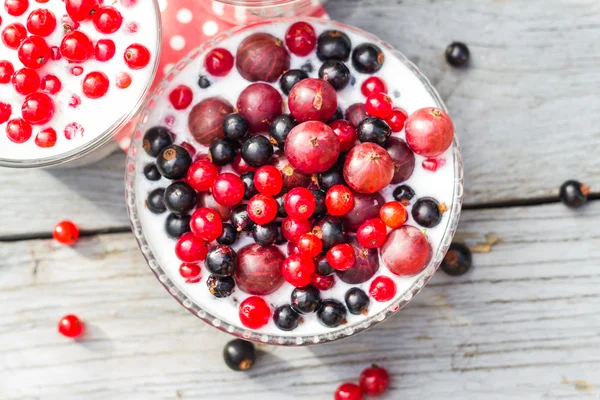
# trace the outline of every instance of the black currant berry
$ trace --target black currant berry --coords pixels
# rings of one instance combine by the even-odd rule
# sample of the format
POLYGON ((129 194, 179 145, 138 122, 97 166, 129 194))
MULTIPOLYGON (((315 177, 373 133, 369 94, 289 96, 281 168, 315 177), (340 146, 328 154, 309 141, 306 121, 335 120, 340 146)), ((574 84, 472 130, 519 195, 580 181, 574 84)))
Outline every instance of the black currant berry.
POLYGON ((281 114, 274 119, 270 125, 269 130, 269 139, 272 144, 278 146, 282 150, 284 150, 285 144, 286 139, 289 133, 296 124, 294 118, 287 114, 281 114))
POLYGON ((243 199, 247 200, 251 199, 254 195, 258 194, 258 189, 257 191, 254 185, 254 177, 255 173, 253 172, 247 172, 243 174, 240 177, 244 184, 245 188, 244 195, 243 199))
POLYGON ((320 218, 324 216, 327 212, 326 204, 325 202, 326 194, 324 191, 317 189, 310 189, 310 190, 314 197, 316 202, 316 206, 312 216, 314 218, 320 218))
POLYGON ((315 312, 319 307, 321 303, 321 299, 319 290, 313 286, 309 285, 304 287, 294 289, 291 295, 291 307, 297 312, 301 314, 307 314, 315 312))
POLYGON ((224 298, 230 296, 233 292, 235 288, 235 282, 233 277, 229 276, 225 277, 221 277, 214 275, 210 275, 207 280, 207 286, 211 294, 218 298, 224 298))
POLYGON ((371 142, 379 145, 385 148, 392 131, 388 124, 382 119, 374 117, 367 117, 361 121, 357 128, 357 135, 360 142, 371 142))
POLYGON ((336 271, 331 267, 326 258, 326 254, 322 253, 317 256, 314 261, 316 270, 316 273, 323 276, 327 276, 332 274, 336 271))
POLYGON ((318 175, 318 184, 320 189, 326 192, 332 187, 339 184, 345 185, 345 181, 343 175, 343 169, 338 166, 339 165, 334 165, 333 167, 326 171, 318 175))
POLYGON ((185 233, 191 231, 189 223, 190 223, 190 215, 169 214, 166 220, 165 225, 165 229, 168 236, 174 239, 177 239, 185 233))
POLYGON ((349 312, 354 315, 361 315, 359 314, 367 315, 368 311, 368 307, 370 302, 369 296, 362 290, 355 287, 348 290, 345 295, 345 302, 349 312))
POLYGON ((459 276, 464 274, 469 271, 472 265, 472 257, 471 252, 467 246, 459 243, 452 243, 441 264, 440 267, 445 273, 451 276, 459 276))
POLYGON ((416 196, 415 192, 410 186, 406 185, 400 185, 394 189, 393 194, 394 199, 399 202, 405 206, 410 205, 411 200, 416 196))
POLYGON ((219 244, 231 246, 236 242, 239 236, 239 233, 234 226, 230 223, 223 223, 222 228, 222 232, 217 241, 219 244))
POLYGON ((319 78, 329 82, 337 92, 345 88, 348 84, 350 80, 350 71, 342 61, 334 60, 326 60, 321 66, 319 70, 319 78))
POLYGON ((331 60, 348 61, 352 47, 350 39, 345 33, 337 30, 328 30, 319 35, 317 44, 316 53, 318 57, 321 61, 331 60))
POLYGON ((196 206, 197 200, 197 193, 190 185, 184 182, 174 182, 166 188, 164 196, 164 201, 168 210, 176 214, 185 214, 191 211, 196 206))
POLYGON ((345 243, 345 236, 344 227, 341 221, 337 217, 326 216, 326 217, 317 222, 311 231, 322 239, 323 250, 328 250, 335 245, 345 243))
POLYGON ((218 245, 211 248, 207 254, 205 261, 205 264, 208 270, 213 274, 220 277, 232 276, 238 264, 238 259, 237 254, 231 247, 224 245, 218 245))
POLYGON ((578 208, 584 205, 587 201, 588 196, 590 191, 589 187, 575 180, 571 180, 564 182, 560 189, 560 200, 567 206, 571 208, 578 208))
POLYGON ((173 143, 173 135, 170 130, 164 127, 156 126, 149 129, 145 134, 143 138, 143 148, 150 156, 155 157, 166 147, 173 143))
POLYGON ((143 172, 146 179, 150 180, 151 181, 156 181, 161 179, 161 175, 157 168, 155 164, 147 164, 144 168, 143 172))
POLYGON ((225 345, 223 352, 224 361, 228 367, 235 371, 244 371, 251 368, 256 360, 256 351, 253 343, 239 339, 234 339, 225 345))
POLYGON ((459 42, 453 42, 446 48, 445 53, 446 59, 449 64, 455 67, 462 67, 467 65, 469 61, 470 56, 470 52, 466 44, 459 42))
POLYGON ((188 169, 192 162, 192 159, 188 151, 183 147, 175 145, 169 145, 159 153, 156 164, 159 171, 166 179, 176 180, 185 177, 188 169))
POLYGON ((270 140, 263 136, 257 135, 249 137, 243 144, 241 150, 241 156, 248 165, 257 168, 268 163, 273 154, 273 147, 270 140))
POLYGON ((327 299, 322 301, 322 305, 317 312, 318 319, 321 324, 327 327, 336 327, 343 324, 347 323, 346 317, 347 313, 346 309, 344 305, 338 301, 333 299, 327 299))
POLYGON ((281 222, 275 222, 277 227, 277 237, 274 244, 279 245, 286 243, 288 241, 283 234, 281 222))
POLYGON ((210 81, 206 76, 203 75, 199 77, 198 84, 201 89, 205 89, 211 86, 211 82, 210 81))
POLYGON ((284 203, 284 196, 278 196, 280 197, 276 197, 275 199, 278 205, 278 208, 277 217, 282 218, 284 218, 288 216, 286 210, 285 212, 284 203))
POLYGON ((212 163, 218 166, 223 166, 229 164, 234 160, 236 153, 236 148, 235 144, 231 140, 224 138, 217 138, 211 143, 209 148, 210 156, 212 163))
POLYGON ((230 218, 231 222, 238 232, 245 231, 251 231, 255 224, 249 217, 246 204, 240 204, 235 206, 232 210, 230 218))
POLYGON ((267 246, 273 244, 277 239, 278 234, 277 229, 277 224, 273 222, 262 225, 255 224, 252 230, 252 235, 255 242, 263 246, 267 246))
POLYGON ((280 329, 284 331, 291 331, 295 329, 299 324, 303 322, 303 318, 296 312, 292 308, 290 305, 284 305, 279 307, 274 311, 273 315, 273 319, 276 326, 280 329))
POLYGON ((304 71, 300 69, 291 69, 284 73, 281 77, 279 81, 280 87, 282 91, 283 91, 285 95, 289 95, 291 90, 294 85, 304 79, 308 79, 308 74, 304 71))
POLYGON ((247 135, 248 131, 248 123, 245 118, 241 115, 237 113, 232 113, 225 117, 222 124, 224 134, 226 138, 235 141, 240 141, 247 135))
POLYGON ((430 197, 425 197, 417 200, 413 206, 411 213, 415 222, 421 226, 428 228, 432 228, 438 225, 441 221, 442 217, 442 213, 440 205, 437 200, 430 197))
POLYGON ((165 189, 161 188, 157 188, 149 193, 146 202, 147 207, 152 213, 157 214, 162 213, 166 211, 166 206, 164 201, 164 197, 165 189))
POLYGON ((352 63, 355 69, 359 72, 367 74, 372 74, 380 70, 384 62, 385 58, 384 54, 379 47, 371 43, 364 43, 354 48, 352 55, 352 63))

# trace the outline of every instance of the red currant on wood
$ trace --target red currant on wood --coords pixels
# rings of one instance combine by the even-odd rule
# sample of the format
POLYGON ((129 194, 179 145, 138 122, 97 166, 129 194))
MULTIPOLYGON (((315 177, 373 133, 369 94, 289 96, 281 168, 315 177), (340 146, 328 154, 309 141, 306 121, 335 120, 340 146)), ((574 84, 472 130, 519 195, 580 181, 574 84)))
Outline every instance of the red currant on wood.
POLYGON ((360 378, 360 386, 363 391, 363 393, 369 396, 378 396, 384 393, 387 389, 389 385, 390 378, 388 372, 383 368, 374 365, 371 367, 366 369, 361 373, 360 378))
POLYGON ((340 386, 336 389, 334 400, 363 400, 362 390, 358 385, 351 383, 345 383, 340 386))
POLYGON ((53 238, 58 242, 64 245, 73 245, 78 240, 79 236, 79 230, 77 226, 73 222, 64 220, 60 222, 54 227, 53 234, 53 238))
POLYGON ((75 338, 81 335, 83 331, 84 327, 83 323, 77 316, 73 315, 66 315, 59 321, 58 326, 58 332, 64 336, 71 338, 75 338))

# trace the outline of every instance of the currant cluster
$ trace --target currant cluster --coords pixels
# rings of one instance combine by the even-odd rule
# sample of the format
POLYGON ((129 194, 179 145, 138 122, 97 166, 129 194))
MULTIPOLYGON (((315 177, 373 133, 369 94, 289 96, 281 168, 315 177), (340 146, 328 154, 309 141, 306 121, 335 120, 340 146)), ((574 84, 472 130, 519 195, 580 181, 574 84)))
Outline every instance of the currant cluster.
MULTIPOLYGON (((174 251, 181 262, 180 275, 189 283, 199 282, 202 272, 199 263, 205 262, 208 290, 216 297, 229 297, 236 288, 251 296, 239 303, 239 318, 245 327, 258 330, 272 320, 282 331, 293 331, 311 313, 326 327, 337 327, 347 322, 347 314, 367 315, 370 301, 387 302, 396 297, 396 282, 384 274, 375 277, 382 262, 395 275, 415 275, 429 263, 431 249, 426 236, 417 228, 406 224, 414 190, 403 183, 410 178, 415 167, 416 154, 426 157, 438 157, 452 144, 453 124, 444 112, 436 108, 421 109, 410 115, 395 107, 382 78, 371 75, 359 87, 366 100, 342 110, 338 105, 338 93, 352 81, 347 61, 360 74, 376 74, 384 65, 385 55, 377 45, 367 42, 354 47, 346 33, 331 29, 318 35, 310 23, 298 22, 290 26, 283 41, 267 33, 252 33, 240 43, 235 56, 225 48, 212 49, 204 58, 204 69, 215 79, 226 77, 234 68, 250 83, 239 94, 235 107, 220 97, 206 97, 192 106, 194 90, 185 84, 174 87, 167 96, 174 110, 187 110, 189 131, 203 152, 186 143, 174 144, 174 135, 167 127, 157 126, 146 131, 142 148, 157 160, 143 168, 148 181, 172 180, 168 187, 151 190, 145 203, 152 213, 169 212, 165 228, 168 235, 177 240, 174 251), (289 69, 290 55, 305 56, 314 52, 320 61, 319 78, 311 78, 304 69, 289 69), (286 284, 295 287, 287 304, 270 305, 263 298, 286 284), (342 300, 324 295, 339 280, 350 285, 342 300), (393 201, 386 201, 381 191, 394 184, 393 201), (356 286, 371 280, 367 293, 356 286), (406 141, 393 134, 405 130, 406 141)), ((421 197, 412 204, 412 219, 426 229, 440 224, 445 205, 430 197, 421 197)), ((208 79, 204 74, 200 80, 205 86, 208 79)))
MULTIPOLYGON (((15 143, 24 143, 32 137, 34 127, 48 124, 52 120, 57 109, 53 97, 62 90, 63 83, 57 76, 43 72, 42 67, 55 63, 64 58, 69 64, 73 76, 78 76, 84 73, 83 63, 90 59, 106 63, 116 55, 116 45, 112 39, 105 37, 95 42, 79 28, 82 23, 92 23, 98 32, 107 35, 117 32, 123 24, 123 17, 117 9, 98 0, 65 0, 65 13, 59 20, 53 12, 44 8, 37 8, 28 13, 26 25, 16 22, 7 24, 0 32, 2 42, 8 51, 16 51, 21 65, 14 65, 6 60, 0 60, 0 90, 7 90, 1 87, 10 84, 15 92, 23 96, 20 117, 11 118, 16 111, 11 104, 0 101, 0 124, 7 123, 5 129, 7 137, 15 143), (50 37, 59 25, 63 31, 60 42, 53 43, 50 37)), ((106 95, 110 86, 110 78, 103 71, 89 71, 81 81, 81 91, 87 98, 96 99, 106 95)), ((128 67, 132 70, 142 69, 149 64, 151 57, 150 51, 142 44, 134 43, 126 47, 121 56, 128 67)), ((54 146, 57 140, 56 130, 50 126, 36 132, 35 144, 45 148, 54 146)), ((30 5, 29 0, 6 0, 4 6, 8 14, 15 17, 20 17, 26 14, 30 5)), ((123 70, 116 77, 115 86, 122 89, 129 87, 132 81, 131 75, 123 70)), ((69 103, 69 107, 76 108, 81 102, 80 97, 74 94, 69 103)), ((72 138, 73 125, 69 123, 64 132, 67 139, 72 138)))

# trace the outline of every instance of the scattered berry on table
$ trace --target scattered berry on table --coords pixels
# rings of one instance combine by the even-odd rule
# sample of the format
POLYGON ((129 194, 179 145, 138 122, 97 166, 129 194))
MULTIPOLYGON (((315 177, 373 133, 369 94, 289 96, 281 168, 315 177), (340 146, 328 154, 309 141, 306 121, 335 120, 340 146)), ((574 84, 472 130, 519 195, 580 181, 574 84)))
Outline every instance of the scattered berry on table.
POLYGON ((355 69, 361 73, 372 74, 380 70, 385 60, 385 57, 381 49, 377 46, 371 43, 364 43, 355 47, 352 52, 352 63, 355 69))
POLYGON ((218 245, 211 248, 208 252, 205 261, 205 265, 212 274, 221 277, 232 276, 236 269, 238 264, 237 254, 231 247, 224 245, 218 245))
POLYGON ((305 255, 298 253, 289 255, 284 261, 281 267, 283 276, 287 282, 296 287, 303 287, 307 285, 311 282, 311 276, 315 270, 314 264, 311 258, 305 255))
POLYGON ((53 234, 53 239, 61 244, 70 246, 77 242, 79 235, 79 230, 77 226, 73 222, 69 221, 61 221, 54 227, 53 234))
POLYGON ((317 56, 321 61, 332 60, 347 61, 349 58, 352 46, 350 39, 345 33, 337 30, 327 30, 320 34, 317 40, 317 45, 316 52, 317 56))
POLYGON ((223 352, 224 361, 228 367, 235 371, 244 371, 250 369, 254 364, 256 360, 256 351, 253 343, 240 339, 234 339, 225 345, 223 352))
POLYGON ((239 316, 242 323, 245 327, 252 329, 258 329, 267 324, 271 316, 271 310, 269 306, 262 297, 255 296, 251 296, 242 301, 239 307, 239 316))
POLYGON ((378 396, 384 393, 388 389, 390 381, 389 375, 386 369, 374 365, 362 371, 360 375, 360 386, 364 394, 368 396, 378 396))
POLYGON ((164 196, 164 204, 169 211, 176 214, 185 214, 191 211, 196 206, 197 198, 196 191, 188 184, 184 182, 174 182, 165 189, 164 196))
POLYGON ((75 338, 80 336, 83 332, 84 328, 84 323, 75 315, 70 314, 63 317, 59 320, 58 327, 58 332, 64 336, 71 338, 75 338))
POLYGON ((334 400, 363 400, 363 396, 362 389, 357 385, 353 383, 344 383, 337 388, 334 396, 334 400))
POLYGON ((341 325, 347 323, 346 317, 347 313, 345 306, 340 302, 336 300, 332 299, 327 299, 322 301, 322 305, 317 312, 317 316, 320 323, 325 326, 333 328, 341 325))
POLYGON ((362 290, 359 288, 355 287, 348 290, 344 296, 345 302, 349 312, 354 315, 367 315, 370 302, 369 296, 362 290))
POLYGON ((280 330, 287 331, 292 331, 297 328, 297 326, 303 322, 303 317, 299 315, 296 311, 294 311, 290 305, 284 305, 279 307, 274 311, 273 316, 273 320, 275 324, 280 330))
POLYGON ((432 228, 438 225, 441 221, 443 213, 445 210, 445 205, 430 197, 425 197, 417 200, 413 206, 411 212, 413 218, 417 224, 426 228, 432 228))
POLYGON ((146 201, 146 205, 149 210, 150 211, 155 214, 159 214, 164 212, 167 210, 164 198, 165 188, 157 188, 149 193, 146 201))
POLYGON ((233 292, 235 288, 235 282, 233 278, 229 276, 225 277, 219 277, 214 275, 210 275, 207 280, 207 286, 209 291, 214 297, 221 298, 229 297, 233 292))
POLYGON ((216 48, 209 51, 205 58, 205 62, 204 63, 207 71, 212 75, 221 77, 226 75, 230 72, 233 67, 234 63, 234 58, 232 54, 227 50, 222 48, 216 48))
POLYGON ((347 243, 343 243, 334 246, 328 250, 326 257, 329 264, 333 269, 340 271, 344 271, 349 269, 353 267, 356 260, 355 254, 354 250, 351 245, 347 243))
POLYGON ((451 276, 459 276, 465 274, 471 269, 472 263, 472 257, 471 252, 468 247, 463 244, 457 243, 452 243, 449 248, 440 266, 441 269, 447 274, 451 276))
POLYGON ((587 201, 588 196, 590 192, 590 188, 587 186, 575 180, 569 180, 562 184, 560 188, 560 200, 567 206, 571 208, 578 208, 584 205, 587 201))
POLYGON ((345 88, 348 84, 350 80, 350 72, 346 65, 342 61, 334 60, 326 60, 321 66, 318 72, 320 78, 328 82, 333 86, 336 91, 339 91, 345 88))
POLYGON ((297 287, 292 291, 291 298, 291 306, 293 310, 300 314, 307 314, 315 312, 319 307, 321 303, 321 299, 319 290, 313 286, 309 285, 302 287, 297 287))
POLYGON ((190 226, 190 215, 169 214, 165 222, 165 229, 168 236, 175 239, 179 239, 184 233, 191 231, 190 226))
POLYGON ((194 264, 182 263, 179 269, 180 276, 185 279, 186 283, 196 283, 200 281, 202 276, 201 272, 201 268, 198 264, 194 264))
POLYGON ((445 53, 446 59, 449 64, 455 67, 463 67, 467 65, 469 61, 470 57, 470 53, 469 49, 465 43, 459 42, 453 42, 446 48, 445 53))
POLYGON ((284 94, 289 95, 289 94, 293 87, 295 85, 302 80, 309 78, 308 74, 304 71, 300 69, 292 69, 285 72, 281 77, 279 81, 279 85, 281 89, 284 94))
POLYGON ((390 278, 386 276, 379 276, 372 281, 370 285, 369 292, 370 296, 374 299, 379 302, 385 302, 393 299, 396 293, 396 285, 394 281, 390 278))

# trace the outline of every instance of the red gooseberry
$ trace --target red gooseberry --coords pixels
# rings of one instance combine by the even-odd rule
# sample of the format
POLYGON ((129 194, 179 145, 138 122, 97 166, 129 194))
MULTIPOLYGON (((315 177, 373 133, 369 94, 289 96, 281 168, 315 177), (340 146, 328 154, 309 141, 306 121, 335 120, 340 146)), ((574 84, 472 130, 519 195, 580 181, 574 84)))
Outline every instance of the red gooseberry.
POLYGON ((380 217, 383 222, 389 227, 393 229, 398 228, 405 223, 408 217, 408 214, 405 208, 400 202, 396 201, 392 201, 384 204, 381 208, 379 212, 380 217))

